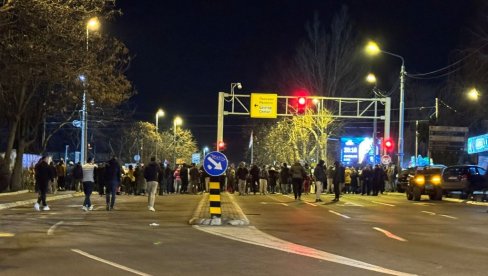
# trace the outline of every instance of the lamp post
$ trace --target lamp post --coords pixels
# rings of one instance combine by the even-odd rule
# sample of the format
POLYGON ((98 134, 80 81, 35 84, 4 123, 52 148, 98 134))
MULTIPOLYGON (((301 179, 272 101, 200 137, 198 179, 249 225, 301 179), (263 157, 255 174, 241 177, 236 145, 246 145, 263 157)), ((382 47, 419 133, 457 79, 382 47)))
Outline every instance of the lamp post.
MULTIPOLYGON (((374 154, 373 164, 376 165, 376 156, 377 136, 377 118, 376 120, 377 114, 377 110, 376 106, 375 106, 373 126, 372 141, 373 139, 373 156, 374 154)), ((366 78, 366 81, 369 83, 374 85, 373 90, 374 98, 376 98, 376 93, 375 89, 376 89, 377 80, 375 75, 371 73, 369 73, 366 78)))
MULTIPOLYGON (((218 108, 217 129, 217 133, 216 150, 219 151, 219 142, 223 141, 223 135, 224 113, 224 92, 220 92, 219 94, 218 101, 218 108)), ((231 92, 231 96, 234 97, 234 90, 237 86, 237 89, 242 89, 242 84, 239 82, 234 82, 236 83, 231 83, 230 92, 231 92)), ((232 101, 232 110, 234 110, 234 101, 232 101)))
POLYGON ((181 117, 177 116, 177 118, 176 116, 173 122, 174 126, 173 128, 174 130, 174 162, 176 168, 176 153, 177 155, 176 148, 176 140, 177 126, 182 125, 183 121, 181 117))
MULTIPOLYGON (((165 114, 163 110, 161 109, 159 109, 156 113, 155 117, 156 129, 156 133, 159 137, 159 129, 158 125, 159 117, 164 117, 165 114)), ((156 146, 156 150, 155 148, 156 154, 155 153, 157 159, 158 153, 158 148, 159 144, 157 142, 156 146)))
POLYGON ((365 51, 370 55, 376 55, 382 53, 401 59, 400 80, 400 93, 399 116, 399 126, 398 149, 398 159, 399 169, 403 168, 404 144, 403 138, 404 134, 404 92, 405 75, 406 75, 404 58, 402 56, 380 49, 378 45, 375 42, 371 41, 366 45, 365 51))
MULTIPOLYGON (((84 85, 83 95, 82 99, 81 134, 81 140, 80 159, 81 165, 85 163, 87 159, 87 138, 88 134, 87 119, 86 97, 87 97, 86 78, 82 75, 80 78, 84 85)), ((98 18, 94 17, 89 20, 86 25, 86 49, 88 53, 89 47, 89 35, 90 31, 96 31, 99 29, 100 25, 98 18)))

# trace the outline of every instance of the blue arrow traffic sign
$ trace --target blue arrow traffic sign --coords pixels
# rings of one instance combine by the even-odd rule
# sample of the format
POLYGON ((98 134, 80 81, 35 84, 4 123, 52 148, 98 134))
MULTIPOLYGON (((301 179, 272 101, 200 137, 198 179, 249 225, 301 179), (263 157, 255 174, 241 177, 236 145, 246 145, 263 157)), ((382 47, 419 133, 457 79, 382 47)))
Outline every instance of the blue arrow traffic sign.
POLYGON ((224 154, 220 152, 215 151, 207 154, 204 159, 203 164, 204 169, 209 175, 214 176, 219 176, 223 174, 226 170, 228 166, 228 162, 227 158, 224 154))

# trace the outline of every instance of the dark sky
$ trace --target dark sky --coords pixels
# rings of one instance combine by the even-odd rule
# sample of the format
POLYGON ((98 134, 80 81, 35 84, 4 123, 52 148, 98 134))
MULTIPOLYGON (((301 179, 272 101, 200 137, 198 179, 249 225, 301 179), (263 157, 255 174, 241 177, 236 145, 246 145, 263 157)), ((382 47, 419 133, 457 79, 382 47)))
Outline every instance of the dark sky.
MULTIPOLYGON (((434 70, 449 64, 449 54, 460 47, 469 36, 469 31, 482 1, 435 0, 352 0, 348 1, 330 0, 280 0, 266 1, 199 0, 191 1, 118 0, 117 5, 124 14, 114 21, 109 30, 126 44, 134 57, 128 76, 139 94, 131 100, 137 107, 137 119, 153 121, 156 110, 160 107, 164 109, 167 115, 159 124, 170 127, 173 117, 178 114, 184 118, 184 127, 191 129, 201 146, 212 146, 216 138, 217 91, 229 91, 231 82, 242 82, 244 89, 239 91, 246 94, 256 91, 273 89, 264 79, 279 57, 291 59, 296 48, 305 35, 305 24, 313 18, 314 12, 318 13, 323 24, 328 26, 333 15, 344 5, 348 6, 351 20, 362 38, 373 38, 379 41, 384 49, 405 56, 407 72, 416 73, 434 70)), ((399 64, 395 58, 383 58, 381 62, 395 69, 391 74, 398 74, 399 64)), ((236 153, 247 141, 233 140, 228 146, 236 153)), ((228 132, 238 139, 241 135, 235 135, 240 130, 225 128, 224 138, 228 132)), ((226 117, 226 124, 233 124, 232 117, 226 117)))

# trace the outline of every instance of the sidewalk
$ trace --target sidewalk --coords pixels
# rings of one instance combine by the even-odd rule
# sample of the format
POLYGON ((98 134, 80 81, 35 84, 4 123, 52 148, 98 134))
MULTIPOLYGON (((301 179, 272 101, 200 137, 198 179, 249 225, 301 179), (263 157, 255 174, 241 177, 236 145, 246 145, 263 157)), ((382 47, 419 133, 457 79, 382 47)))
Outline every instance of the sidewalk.
POLYGON ((194 225, 248 225, 249 221, 237 203, 235 202, 234 195, 226 192, 221 192, 221 209, 222 213, 221 218, 211 218, 209 209, 210 205, 208 193, 204 194, 197 208, 194 213, 193 217, 189 220, 189 224, 194 225))
MULTIPOLYGON (((8 193, 0 193, 0 210, 2 210, 25 205, 29 205, 29 204, 33 205, 37 202, 38 194, 34 192, 30 192, 26 190, 16 192, 8 193)), ((73 197, 83 196, 83 193, 79 192, 71 191, 59 191, 55 194, 47 194, 47 202, 51 201, 73 197)))

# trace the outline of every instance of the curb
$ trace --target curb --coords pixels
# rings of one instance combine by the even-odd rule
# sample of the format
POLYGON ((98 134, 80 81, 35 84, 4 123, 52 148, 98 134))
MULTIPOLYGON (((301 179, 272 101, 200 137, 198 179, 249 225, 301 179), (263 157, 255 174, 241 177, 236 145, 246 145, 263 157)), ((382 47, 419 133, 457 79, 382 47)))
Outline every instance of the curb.
POLYGON ((234 197, 226 193, 221 193, 221 197, 226 197, 230 200, 224 204, 222 210, 222 218, 216 218, 202 217, 206 215, 210 216, 208 212, 204 208, 208 205, 209 201, 209 194, 207 194, 202 198, 194 212, 193 217, 189 221, 189 225, 196 225, 219 226, 225 225, 238 226, 242 226, 249 225, 249 221, 237 203, 235 202, 234 197), (229 203, 233 207, 227 207, 229 203), (234 213, 234 216, 231 214, 234 213))
POLYGON ((460 203, 464 203, 473 205, 484 206, 488 206, 488 202, 484 202, 468 200, 453 198, 447 198, 443 197, 443 201, 446 201, 460 203))
MULTIPOLYGON (((36 197, 35 199, 31 199, 27 200, 19 201, 8 203, 0 204, 0 210, 2 210, 24 205, 35 204, 37 201, 36 197)), ((68 194, 62 195, 57 195, 49 197, 48 196, 46 200, 51 201, 63 199, 81 196, 83 194, 81 193, 72 193, 68 194)))

